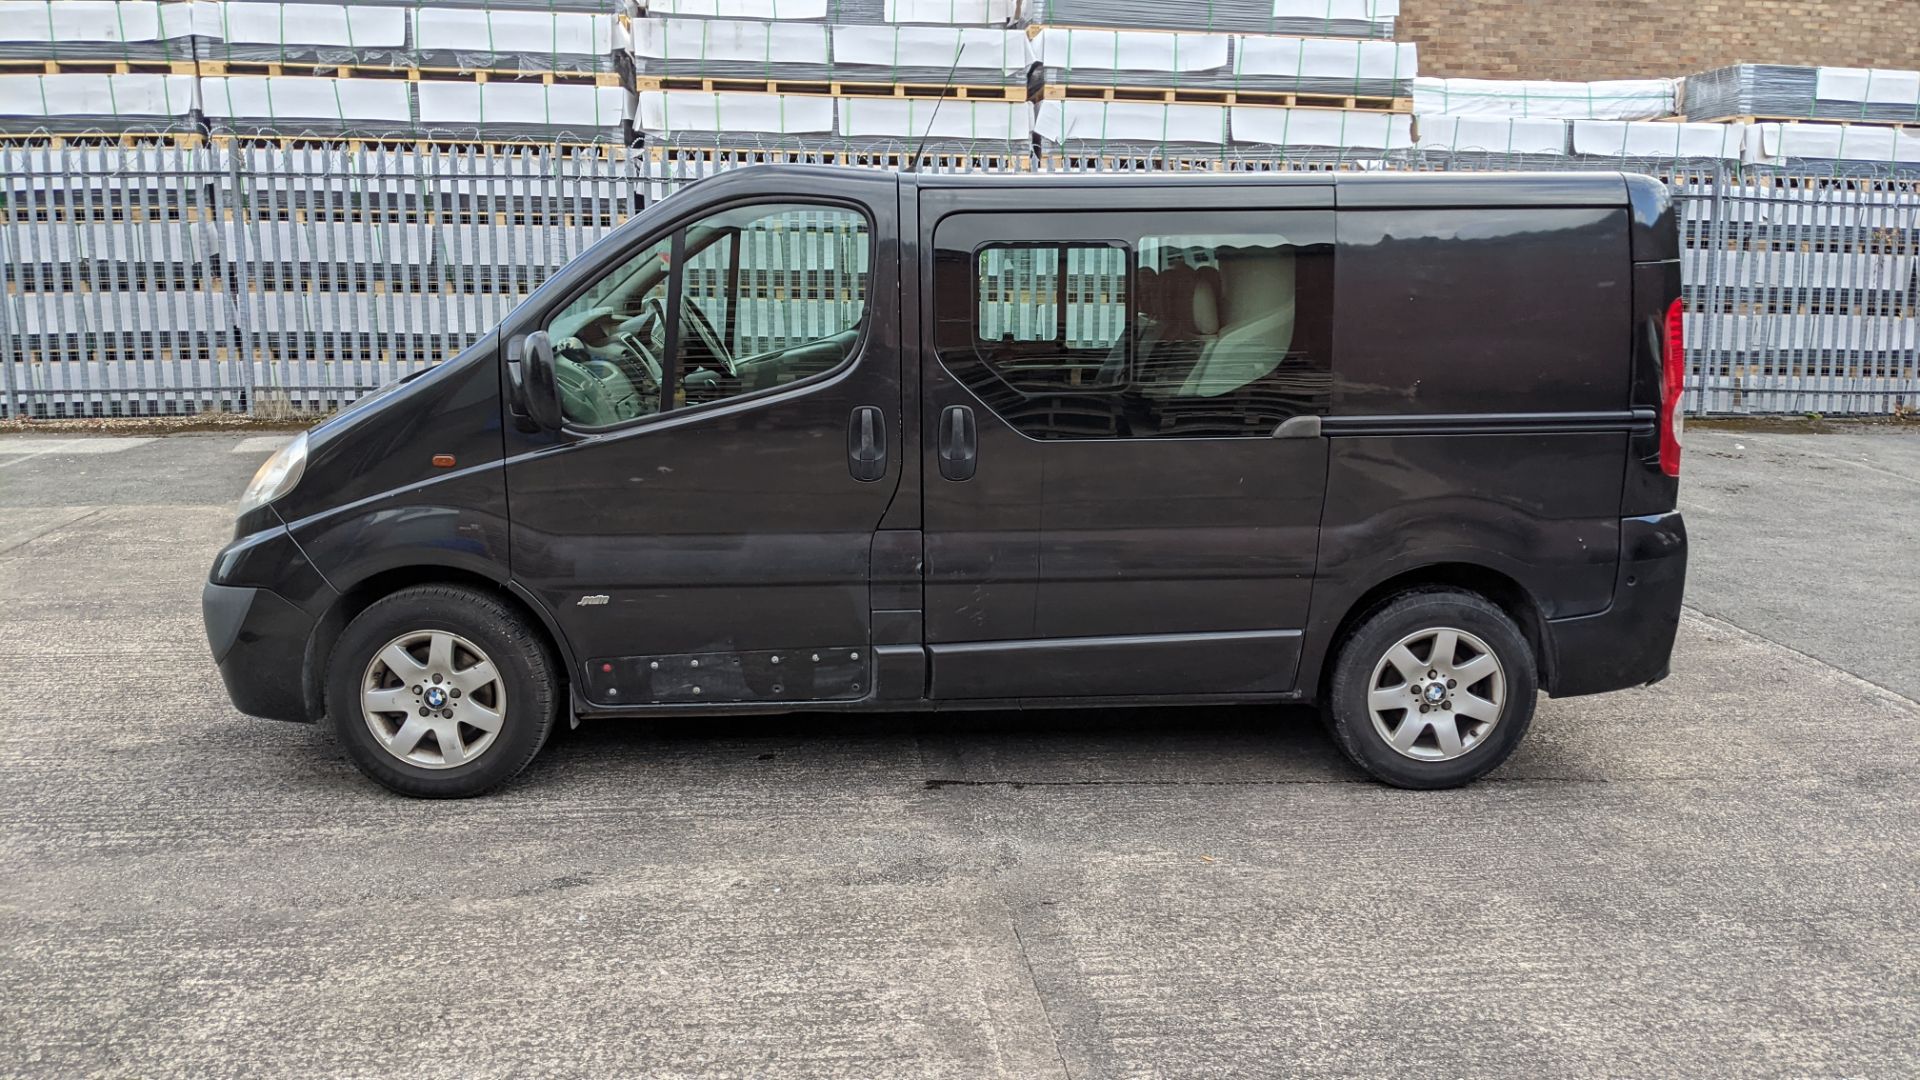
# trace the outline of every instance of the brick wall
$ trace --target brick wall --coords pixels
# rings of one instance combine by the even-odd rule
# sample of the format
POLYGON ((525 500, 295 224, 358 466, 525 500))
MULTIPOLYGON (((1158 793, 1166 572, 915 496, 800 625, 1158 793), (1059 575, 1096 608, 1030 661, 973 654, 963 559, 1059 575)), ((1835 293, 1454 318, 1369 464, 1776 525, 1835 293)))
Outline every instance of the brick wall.
POLYGON ((1679 75, 1741 62, 1920 69, 1920 0, 1559 0, 1402 0, 1400 39, 1419 42, 1421 74, 1433 76, 1578 80, 1679 75))

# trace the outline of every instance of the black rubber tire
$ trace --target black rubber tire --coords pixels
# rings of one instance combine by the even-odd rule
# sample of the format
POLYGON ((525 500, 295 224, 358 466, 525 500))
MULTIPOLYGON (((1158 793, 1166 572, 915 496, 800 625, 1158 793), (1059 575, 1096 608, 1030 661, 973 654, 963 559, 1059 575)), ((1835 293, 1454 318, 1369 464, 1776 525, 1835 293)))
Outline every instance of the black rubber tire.
POLYGON ((480 590, 461 586, 427 585, 407 588, 374 602, 350 622, 332 648, 326 682, 326 704, 337 738, 363 773, 393 792, 420 798, 465 798, 485 794, 516 776, 535 758, 557 723, 562 689, 554 674, 554 662, 543 636, 508 602, 480 590), (395 758, 378 743, 361 713, 358 684, 375 652, 397 636, 416 630, 447 630, 468 639, 488 654, 503 675, 507 718, 495 743, 473 761, 450 769, 425 769, 395 758))
POLYGON ((1366 612, 1339 647, 1325 705, 1325 718, 1336 744, 1349 759, 1375 779, 1405 789, 1435 789, 1455 787, 1472 782, 1503 764, 1525 735, 1535 711, 1538 681, 1536 659, 1524 633, 1503 610, 1477 594, 1451 589, 1428 589, 1398 594, 1366 612), (1507 698, 1502 712, 1488 737, 1461 756, 1447 761, 1420 761, 1396 752, 1374 727, 1365 701, 1375 666, 1394 644, 1419 630, 1448 625, 1475 634, 1490 647, 1506 672, 1507 698))

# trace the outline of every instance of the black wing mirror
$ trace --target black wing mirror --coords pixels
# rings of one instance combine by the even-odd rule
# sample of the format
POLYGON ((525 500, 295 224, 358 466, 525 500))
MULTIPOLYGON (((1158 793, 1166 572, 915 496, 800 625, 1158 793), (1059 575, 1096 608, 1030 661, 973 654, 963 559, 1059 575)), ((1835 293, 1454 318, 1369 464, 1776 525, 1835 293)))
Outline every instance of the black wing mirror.
POLYGON ((559 430, 563 424, 561 402, 555 375, 555 354, 550 336, 542 329, 525 335, 520 350, 522 376, 519 382, 520 395, 527 417, 542 429, 559 430))

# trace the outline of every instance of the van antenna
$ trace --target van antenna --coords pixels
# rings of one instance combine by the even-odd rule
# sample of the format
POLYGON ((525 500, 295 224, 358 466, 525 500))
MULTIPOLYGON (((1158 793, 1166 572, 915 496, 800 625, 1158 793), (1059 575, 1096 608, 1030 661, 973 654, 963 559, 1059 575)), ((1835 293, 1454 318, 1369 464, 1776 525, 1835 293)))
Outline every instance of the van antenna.
POLYGON ((941 105, 949 94, 953 93, 953 78, 963 54, 964 44, 964 27, 956 27, 956 46, 954 60, 944 80, 941 96, 936 100, 936 104, 929 116, 928 124, 913 151, 912 155, 903 171, 909 173, 916 173, 920 157, 933 131, 933 125, 941 105))

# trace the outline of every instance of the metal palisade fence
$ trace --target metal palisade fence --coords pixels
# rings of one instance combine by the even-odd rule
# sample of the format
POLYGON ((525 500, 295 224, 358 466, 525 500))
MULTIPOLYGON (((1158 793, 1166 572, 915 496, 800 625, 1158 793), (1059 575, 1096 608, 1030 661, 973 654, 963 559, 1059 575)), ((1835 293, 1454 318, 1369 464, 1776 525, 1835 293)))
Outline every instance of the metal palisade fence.
MULTIPOLYGON (((759 159, 808 160, 807 153, 709 154, 688 163, 615 148, 483 145, 456 147, 236 146, 0 146, 0 417, 322 413, 471 344, 563 263, 647 205, 701 176, 759 159)), ((1646 163, 1667 178, 1683 210, 1690 413, 1887 414, 1920 406, 1920 173, 1838 171, 1830 162, 1789 168, 1646 163)), ((920 170, 1097 171, 1173 167, 1263 171, 1328 164, 1266 160, 1036 159, 930 156, 920 170)), ((1498 168, 1535 162, 1406 160, 1365 162, 1365 168, 1498 168)), ((829 288, 770 289, 789 304, 845 302, 829 288)), ((900 154, 873 154, 865 163, 897 168, 900 154)), ((778 315, 800 326, 806 311, 778 315)))

